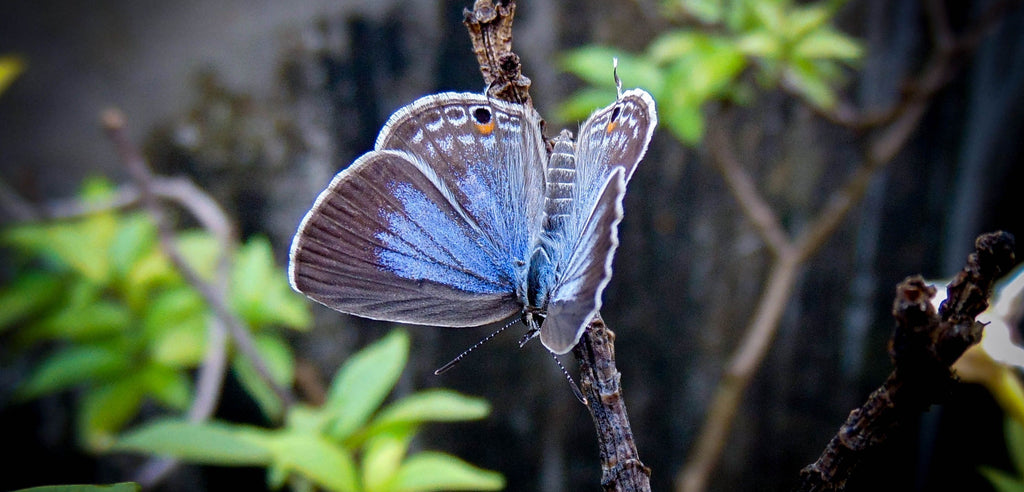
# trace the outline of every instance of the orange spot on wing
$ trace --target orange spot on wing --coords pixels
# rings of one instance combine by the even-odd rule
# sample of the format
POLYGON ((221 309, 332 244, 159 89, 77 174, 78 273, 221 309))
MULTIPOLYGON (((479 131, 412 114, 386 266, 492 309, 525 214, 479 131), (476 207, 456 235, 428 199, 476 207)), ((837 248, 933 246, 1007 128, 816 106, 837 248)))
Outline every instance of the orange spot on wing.
POLYGON ((495 127, 495 123, 493 119, 485 124, 475 123, 476 127, 479 132, 484 135, 490 135, 493 131, 495 127))
POLYGON ((617 122, 615 121, 610 121, 606 127, 606 133, 610 133, 616 129, 617 127, 617 122))

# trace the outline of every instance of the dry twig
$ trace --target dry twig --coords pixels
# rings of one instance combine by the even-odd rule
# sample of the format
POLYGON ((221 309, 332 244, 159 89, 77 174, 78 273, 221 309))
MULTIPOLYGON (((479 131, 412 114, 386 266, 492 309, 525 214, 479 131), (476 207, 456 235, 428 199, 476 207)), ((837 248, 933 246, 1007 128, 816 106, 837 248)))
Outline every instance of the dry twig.
POLYGON ((865 404, 852 412, 816 462, 804 468, 801 473, 801 482, 795 490, 802 492, 842 490, 855 469, 871 451, 886 442, 902 422, 942 399, 954 381, 951 366, 968 348, 981 340, 984 325, 974 319, 987 308, 994 281, 1014 265, 1014 238, 1007 233, 997 232, 980 235, 975 243, 975 252, 969 256, 965 267, 947 287, 947 299, 936 312, 930 301, 936 291, 919 276, 909 277, 898 286, 893 312, 897 325, 890 343, 890 354, 895 367, 883 385, 872 393, 865 404))

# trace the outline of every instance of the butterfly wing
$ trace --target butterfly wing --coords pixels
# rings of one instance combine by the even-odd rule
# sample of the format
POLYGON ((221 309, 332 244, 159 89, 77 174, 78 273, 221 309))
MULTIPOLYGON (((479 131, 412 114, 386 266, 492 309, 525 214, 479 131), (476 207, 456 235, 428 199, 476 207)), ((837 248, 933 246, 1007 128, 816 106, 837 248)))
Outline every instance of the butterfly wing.
MULTIPOLYGON (((621 167, 624 171, 624 180, 628 183, 637 165, 644 155, 657 123, 655 104, 649 93, 641 89, 633 89, 623 93, 619 99, 612 104, 593 113, 581 126, 576 144, 577 167, 575 203, 584 208, 593 203, 613 170, 621 167)), ((583 214, 578 216, 580 226, 589 218, 588 210, 583 210, 583 214)))
POLYGON ((599 311, 601 304, 601 293, 611 278, 613 254, 618 244, 617 227, 623 216, 622 202, 625 192, 624 170, 616 169, 612 173, 601 192, 573 253, 558 279, 547 308, 547 315, 541 327, 540 340, 549 350, 557 354, 564 354, 577 344, 587 324, 599 311))
POLYGON ((428 164, 453 193, 454 200, 465 208, 468 215, 491 244, 505 252, 510 261, 522 263, 528 259, 528 251, 540 230, 540 209, 543 203, 543 170, 546 153, 540 126, 541 118, 532 107, 492 100, 481 94, 465 93, 443 93, 425 97, 413 104, 396 112, 378 138, 376 148, 403 150, 415 155, 428 164))
POLYGON ((569 259, 560 269, 541 331, 542 342, 553 352, 565 353, 576 344, 586 326, 601 307, 601 295, 611 276, 611 263, 618 244, 617 227, 622 217, 622 203, 626 184, 645 153, 657 122, 654 100, 645 90, 634 89, 624 93, 616 102, 592 114, 582 125, 576 144, 576 173, 573 186, 573 210, 566 228, 566 239, 560 257, 569 259))
MULTIPOLYGON (((538 159, 523 153, 531 144, 527 141, 524 118, 537 114, 515 105, 489 105, 485 97, 471 94, 442 94, 423 98, 395 113, 380 134, 375 149, 336 176, 303 220, 291 248, 290 277, 293 288, 334 309, 374 319, 443 326, 475 326, 503 319, 522 310, 515 290, 519 282, 518 263, 525 255, 529 226, 525 185, 539 178, 538 159), (494 125, 478 124, 488 114, 494 125)), ((537 123, 536 140, 541 139, 537 123)))

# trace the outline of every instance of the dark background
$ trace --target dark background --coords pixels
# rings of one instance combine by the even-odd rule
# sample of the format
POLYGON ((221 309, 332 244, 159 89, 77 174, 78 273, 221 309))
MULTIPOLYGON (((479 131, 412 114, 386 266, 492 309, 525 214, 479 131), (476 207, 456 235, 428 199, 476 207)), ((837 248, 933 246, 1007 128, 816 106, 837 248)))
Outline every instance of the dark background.
MULTIPOLYGON (((24 55, 29 68, 0 98, 0 177, 35 203, 71 196, 85 176, 101 174, 121 182, 127 179, 97 123, 98 111, 113 104, 126 111, 132 131, 160 173, 189 175, 218 198, 236 219, 242 234, 268 234, 283 265, 294 227, 331 176, 369 148, 390 112, 422 95, 443 90, 483 90, 461 19, 468 1, 186 1, 173 3, 37 1, 6 5, 0 19, 0 52, 24 55)), ((765 363, 747 392, 711 488, 715 490, 787 490, 803 466, 813 461, 843 420, 890 371, 885 344, 893 324, 889 312, 895 285, 906 276, 949 277, 961 267, 977 233, 1001 228, 1024 238, 1021 158, 1024 79, 1024 16, 1018 9, 994 30, 932 104, 910 143, 873 181, 865 199, 803 271, 765 363)), ((654 490, 669 490, 690 449, 726 360, 737 344, 763 286, 770 255, 701 149, 686 149, 662 129, 630 184, 613 281, 604 294, 603 316, 617 335, 618 365, 641 458, 652 468, 654 490)), ((447 450, 507 476, 509 490, 596 490, 600 474, 592 423, 539 343, 517 349, 518 334, 499 337, 442 378, 432 370, 486 334, 485 330, 412 329, 415 351, 400 389, 445 386, 492 401, 494 414, 483 422, 429 427, 418 446, 447 450)), ((859 474, 852 488, 868 490, 985 490, 988 486, 976 471, 978 464, 1009 466, 1002 443, 1002 415, 983 388, 966 384, 904 431, 859 474)), ((760 152, 744 161, 790 232, 799 230, 858 162, 865 137, 829 125, 789 96, 768 92, 742 111, 740 125, 766 136, 760 152)), ((594 42, 638 51, 667 27, 642 21, 658 11, 656 2, 569 1, 560 3, 523 1, 518 8, 515 39, 539 111, 549 116, 581 83, 557 70, 556 57, 562 51, 594 42)), ((67 395, 14 406, 5 395, 27 368, 1 368, 0 435, 17 456, 5 459, 0 488, 127 479, 131 463, 117 457, 95 460, 74 450, 72 398, 67 395)), ((865 41, 868 56, 845 90, 849 98, 864 108, 886 107, 930 54, 928 34, 918 2, 850 1, 838 17, 839 28, 865 41)), ((388 332, 389 326, 317 310, 318 328, 293 338, 297 353, 329 376, 352 351, 388 332)), ((163 487, 166 491, 264 487, 262 470, 189 467, 163 487)), ((255 407, 230 383, 217 416, 235 420, 257 419, 255 407)), ((964 26, 983 2, 948 2, 954 27, 964 26)))

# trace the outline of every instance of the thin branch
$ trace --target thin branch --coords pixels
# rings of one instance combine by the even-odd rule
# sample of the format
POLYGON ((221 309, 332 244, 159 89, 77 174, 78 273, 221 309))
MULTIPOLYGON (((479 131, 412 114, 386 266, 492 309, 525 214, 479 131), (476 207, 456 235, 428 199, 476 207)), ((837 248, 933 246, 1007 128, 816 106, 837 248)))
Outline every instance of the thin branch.
POLYGON ((187 262, 177 247, 173 229, 164 216, 164 211, 153 191, 152 183, 153 177, 143 157, 129 139, 125 128, 123 115, 116 111, 111 110, 104 114, 103 121, 109 137, 116 147, 120 157, 138 187, 141 201, 147 212, 151 214, 157 224, 161 246, 187 283, 199 292, 218 318, 226 325, 233 340, 240 350, 253 364, 258 373, 286 406, 292 404, 295 400, 289 389, 281 387, 274 381, 264 360, 259 356, 246 325, 229 309, 223 290, 203 279, 187 262))
POLYGON ((758 303, 753 320, 745 333, 740 345, 734 353, 712 399, 705 422, 690 453, 690 458, 677 477, 677 491, 700 491, 704 489, 723 452, 744 393, 770 346, 780 320, 796 283, 801 264, 796 254, 788 253, 776 259, 767 284, 758 303))
POLYGON ((0 180, 0 209, 5 210, 10 217, 16 222, 26 222, 33 221, 38 219, 38 215, 35 209, 30 203, 25 200, 12 188, 3 180, 0 180))
POLYGON ((773 209, 761 195, 752 178, 742 167, 739 160, 733 152, 722 125, 713 123, 708 127, 707 144, 712 156, 711 160, 717 168, 743 212, 755 227, 762 239, 776 257, 783 256, 793 249, 792 244, 773 209))
POLYGON ((614 333, 607 329, 599 315, 590 324, 573 352, 580 364, 581 388, 587 400, 587 404, 597 429, 602 468, 601 484, 605 491, 650 491, 650 469, 640 460, 629 423, 620 385, 621 375, 615 366, 614 349, 614 333))
POLYGON ((893 312, 897 325, 890 343, 890 354, 895 367, 883 385, 870 395, 866 403, 853 411, 817 461, 801 470, 801 482, 794 490, 801 492, 843 490, 852 473, 871 451, 882 445, 897 432, 901 424, 934 403, 940 402, 954 381, 951 366, 968 348, 981 340, 984 325, 974 319, 987 308, 994 282, 1005 272, 1011 269, 1015 261, 1013 236, 1006 233, 997 232, 980 235, 975 243, 975 252, 968 257, 967 265, 947 287, 947 297, 937 313, 930 301, 936 288, 926 284, 920 276, 909 277, 898 286, 893 312))

